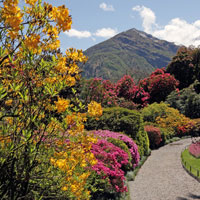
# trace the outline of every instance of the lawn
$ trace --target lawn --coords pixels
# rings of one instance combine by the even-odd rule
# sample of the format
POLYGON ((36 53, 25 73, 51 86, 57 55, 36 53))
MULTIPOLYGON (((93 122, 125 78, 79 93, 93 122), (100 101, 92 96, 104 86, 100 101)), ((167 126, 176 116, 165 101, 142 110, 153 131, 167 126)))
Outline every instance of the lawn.
POLYGON ((181 157, 182 155, 182 161, 185 167, 195 176, 199 178, 200 178, 200 158, 196 158, 189 153, 188 149, 187 149, 183 151, 181 157), (199 170, 199 174, 198 172, 199 170))

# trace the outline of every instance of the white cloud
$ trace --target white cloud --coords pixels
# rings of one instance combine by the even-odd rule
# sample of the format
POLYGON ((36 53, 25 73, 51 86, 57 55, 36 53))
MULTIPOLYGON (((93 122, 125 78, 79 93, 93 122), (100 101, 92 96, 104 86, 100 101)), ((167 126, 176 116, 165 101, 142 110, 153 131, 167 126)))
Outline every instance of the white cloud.
POLYGON ((107 11, 114 11, 115 10, 113 6, 111 5, 107 5, 107 4, 103 2, 103 4, 102 2, 99 6, 102 10, 107 11))
POLYGON ((139 5, 132 8, 133 11, 138 11, 140 15, 143 20, 143 25, 144 31, 148 33, 152 31, 153 26, 157 26, 156 23, 156 17, 154 13, 151 9, 147 8, 148 7, 140 6, 139 5))
POLYGON ((200 45, 200 22, 198 21, 193 22, 195 23, 190 24, 184 20, 177 18, 173 19, 163 28, 164 29, 154 31, 153 34, 156 37, 167 40, 173 42, 177 44, 181 44, 187 46, 192 45, 196 46, 200 45))
POLYGON ((93 35, 88 31, 79 31, 75 29, 71 29, 68 31, 64 32, 67 36, 72 37, 76 37, 80 39, 83 38, 89 38, 93 35))
POLYGON ((117 30, 116 29, 108 28, 101 28, 103 29, 99 29, 95 32, 97 33, 94 33, 94 35, 99 37, 108 38, 112 37, 117 34, 117 30))
POLYGON ((172 42, 173 42, 179 45, 183 45, 187 46, 192 45, 196 46, 200 45, 200 20, 198 20, 193 23, 189 23, 183 19, 177 18, 172 19, 168 24, 161 28, 160 29, 156 23, 156 17, 154 12, 149 8, 147 8, 143 6, 137 6, 133 8, 134 11, 138 11, 140 15, 143 20, 143 25, 142 23, 145 32, 149 33, 158 38, 172 42))

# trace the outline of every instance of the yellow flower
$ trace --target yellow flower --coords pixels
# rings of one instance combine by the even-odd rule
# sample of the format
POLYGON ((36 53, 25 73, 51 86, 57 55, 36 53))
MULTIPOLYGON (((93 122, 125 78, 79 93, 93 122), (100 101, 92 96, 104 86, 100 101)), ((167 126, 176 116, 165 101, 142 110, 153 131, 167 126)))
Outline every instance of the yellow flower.
POLYGON ((59 57, 58 63, 55 67, 55 70, 61 73, 65 73, 67 71, 66 64, 66 57, 61 57, 63 56, 59 57))
POLYGON ((25 36, 25 39, 24 43, 27 48, 31 51, 32 49, 33 53, 36 53, 40 51, 41 50, 38 50, 39 45, 40 41, 40 35, 35 34, 31 34, 29 37, 25 36))
POLYGON ((94 101, 90 101, 92 102, 89 104, 88 105, 88 114, 93 117, 100 117, 101 116, 103 112, 102 109, 101 104, 98 103, 94 101))
POLYGON ((57 104, 56 105, 56 108, 58 112, 58 113, 65 112, 68 107, 69 107, 70 101, 71 100, 68 100, 58 97, 58 101, 53 103, 57 104))
POLYGON ((53 7, 51 12, 50 13, 50 17, 55 21, 57 25, 62 31, 66 31, 70 29, 71 29, 72 20, 70 14, 69 16, 69 12, 67 8, 63 5, 64 6, 54 7, 53 7))
POLYGON ((76 81, 76 79, 72 76, 68 75, 66 76, 65 77, 65 81, 67 85, 71 87, 75 85, 76 81))
POLYGON ((11 106, 13 101, 14 100, 10 99, 5 101, 5 105, 10 106, 11 106))
POLYGON ((23 15, 20 11, 20 8, 18 6, 18 0, 5 0, 3 4, 4 4, 4 6, 1 13, 2 15, 3 20, 4 18, 5 25, 10 27, 11 29, 12 30, 7 29, 8 33, 11 38, 12 39, 16 38, 20 29, 20 24, 22 23, 23 19, 22 20, 23 15))
POLYGON ((30 4, 28 5, 34 6, 35 4, 38 0, 25 0, 25 3, 30 4))

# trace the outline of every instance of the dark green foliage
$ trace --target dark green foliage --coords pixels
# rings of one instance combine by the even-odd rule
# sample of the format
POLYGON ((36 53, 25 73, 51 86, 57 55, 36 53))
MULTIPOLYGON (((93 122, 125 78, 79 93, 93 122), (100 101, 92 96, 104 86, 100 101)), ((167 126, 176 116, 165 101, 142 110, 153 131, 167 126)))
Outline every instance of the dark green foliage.
POLYGON ((173 75, 179 82, 179 88, 182 89, 187 87, 194 82, 195 78, 195 69, 193 64, 192 63, 192 56, 189 50, 185 47, 181 47, 178 51, 176 55, 177 56, 174 56, 171 62, 167 67, 167 72, 173 75))
POLYGON ((167 97, 166 102, 167 103, 172 107, 173 107, 179 110, 180 112, 181 113, 188 117, 193 118, 200 118, 200 95, 199 93, 200 83, 197 81, 189 87, 182 90, 177 93, 176 91, 173 92, 167 97))
POLYGON ((179 89, 187 88, 190 85, 196 80, 200 80, 200 48, 186 47, 181 47, 177 52, 176 56, 174 56, 171 62, 167 67, 167 72, 173 75, 179 82, 179 89))
POLYGON ((164 67, 168 64, 177 51, 178 47, 172 43, 166 42, 166 41, 155 38, 150 35, 136 29, 132 29, 125 32, 123 32, 108 40, 107 40, 88 49, 83 53, 89 57, 89 58, 86 64, 82 66, 83 72, 83 76, 87 78, 96 77, 101 77, 112 81, 116 81, 120 79, 124 74, 128 74, 132 76, 136 82, 144 78, 150 74, 155 68, 159 68, 164 67))
POLYGON ((110 108, 105 108, 103 111, 103 115, 97 120, 94 118, 88 117, 88 119, 84 127, 88 130, 98 130, 98 129, 114 131, 119 132, 123 132, 130 136, 136 143, 138 145, 139 149, 140 156, 147 155, 149 150, 149 142, 147 134, 144 130, 143 120, 142 119, 141 115, 138 111, 117 107, 114 107, 110 108))

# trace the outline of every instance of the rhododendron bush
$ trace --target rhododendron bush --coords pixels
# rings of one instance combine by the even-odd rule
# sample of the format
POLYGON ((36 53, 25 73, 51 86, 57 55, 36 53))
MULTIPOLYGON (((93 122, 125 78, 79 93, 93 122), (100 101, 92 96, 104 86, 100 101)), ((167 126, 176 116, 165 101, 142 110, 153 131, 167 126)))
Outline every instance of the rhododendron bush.
POLYGON ((136 85, 135 85, 134 81, 132 77, 128 75, 125 75, 117 82, 116 87, 116 92, 118 97, 123 97, 123 98, 133 102, 136 104, 139 104, 141 106, 145 106, 147 104, 149 97, 149 96, 148 92, 145 92, 143 88, 136 85))
MULTIPOLYGON (((58 94, 67 87, 72 89, 72 93, 77 93, 73 87, 80 79, 80 72, 78 64, 87 60, 82 51, 71 48, 65 51, 65 55, 61 54, 59 49, 60 43, 58 37, 61 32, 70 30, 72 21, 69 11, 64 5, 55 7, 48 3, 44 3, 40 0, 25 0, 23 9, 19 8, 19 0, 1 0, 0 5, 1 35, 0 40, 1 44, 0 53, 0 162, 0 199, 60 199, 61 197, 67 199, 90 199, 90 192, 86 187, 86 181, 91 172, 85 166, 92 167, 97 161, 91 151, 91 143, 95 143, 95 139, 83 133, 86 114, 80 112, 84 107, 80 101, 76 99, 76 103, 68 97, 64 98, 58 94)), ((101 105, 95 102, 91 102, 88 106, 88 114, 98 118, 102 113, 101 105)))
POLYGON ((165 69, 157 69, 148 77, 141 81, 140 81, 139 85, 143 88, 145 92, 149 93, 149 103, 158 102, 164 101, 169 94, 174 90, 176 89, 178 85, 178 81, 171 75, 170 74, 165 72, 165 69))
POLYGON ((115 84, 112 83, 108 80, 102 80, 102 78, 92 78, 94 79, 87 80, 83 82, 82 90, 80 98, 86 103, 88 103, 93 100, 99 103, 105 107, 116 106, 118 105, 118 101, 115 89, 115 84))

